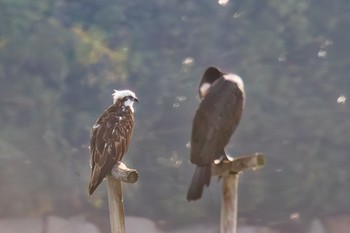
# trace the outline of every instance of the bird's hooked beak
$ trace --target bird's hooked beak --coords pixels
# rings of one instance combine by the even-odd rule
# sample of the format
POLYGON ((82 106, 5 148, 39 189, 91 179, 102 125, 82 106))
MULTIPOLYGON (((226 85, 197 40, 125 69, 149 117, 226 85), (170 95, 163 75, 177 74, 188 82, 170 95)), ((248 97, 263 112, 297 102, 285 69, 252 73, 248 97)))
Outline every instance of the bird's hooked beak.
POLYGON ((139 102, 138 98, 135 96, 136 97, 132 98, 133 101, 137 103, 139 102))

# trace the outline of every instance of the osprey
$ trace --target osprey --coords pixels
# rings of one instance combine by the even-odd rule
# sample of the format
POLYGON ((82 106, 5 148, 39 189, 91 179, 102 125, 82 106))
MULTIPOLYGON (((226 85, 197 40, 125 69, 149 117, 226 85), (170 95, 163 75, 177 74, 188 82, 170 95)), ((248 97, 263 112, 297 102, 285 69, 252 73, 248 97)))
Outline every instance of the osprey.
POLYGON ((112 169, 117 163, 121 161, 128 149, 132 135, 134 126, 134 112, 133 105, 135 101, 138 102, 136 95, 132 91, 126 90, 118 91, 114 89, 113 98, 113 104, 104 111, 98 118, 96 122, 93 126, 90 133, 90 148, 91 158, 90 165, 92 169, 88 192, 90 196, 106 176, 110 174, 112 169))
POLYGON ((226 74, 213 67, 209 67, 205 72, 199 86, 199 94, 201 101, 193 121, 191 140, 191 162, 197 166, 187 195, 187 200, 196 200, 200 198, 202 194, 204 186, 209 186, 211 174, 211 166, 214 162, 231 158, 225 152, 224 148, 228 143, 232 135, 236 129, 240 121, 244 105, 244 85, 242 79, 238 76, 234 74, 226 74))

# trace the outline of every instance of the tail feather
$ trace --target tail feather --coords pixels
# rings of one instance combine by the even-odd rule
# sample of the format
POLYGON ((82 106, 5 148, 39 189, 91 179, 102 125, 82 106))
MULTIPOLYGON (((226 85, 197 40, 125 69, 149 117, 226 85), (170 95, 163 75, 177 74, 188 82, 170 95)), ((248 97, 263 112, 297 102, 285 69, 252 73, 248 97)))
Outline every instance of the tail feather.
POLYGON ((187 199, 188 201, 200 199, 202 195, 203 190, 205 185, 209 187, 211 175, 211 166, 199 167, 197 165, 197 167, 193 176, 191 184, 187 194, 187 199))
POLYGON ((97 188, 102 181, 103 181, 104 177, 102 176, 101 175, 101 171, 98 167, 94 167, 92 170, 91 176, 89 184, 88 192, 90 196, 93 194, 93 193, 97 188))

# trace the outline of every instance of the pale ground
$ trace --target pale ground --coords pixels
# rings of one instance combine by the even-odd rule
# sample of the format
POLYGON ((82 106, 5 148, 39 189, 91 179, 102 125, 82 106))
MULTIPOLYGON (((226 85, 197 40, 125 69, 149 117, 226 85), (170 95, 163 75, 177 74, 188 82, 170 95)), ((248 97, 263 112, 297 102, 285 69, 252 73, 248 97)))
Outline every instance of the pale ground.
MULTIPOLYGON (((22 232, 31 233, 101 233, 99 229, 92 223, 87 222, 84 216, 78 216, 67 219, 55 216, 50 216, 46 218, 16 218, 0 219, 0 233, 24 233, 22 232)), ((164 232, 159 229, 154 222, 148 219, 137 217, 128 216, 126 219, 126 231, 132 233, 219 233, 218 226, 208 225, 198 225, 172 231, 164 232)), ((315 220, 310 224, 310 228, 306 233, 350 233, 350 216, 340 216, 327 219, 323 221, 315 220)), ((237 233, 283 233, 267 227, 247 226, 239 226, 237 233)))

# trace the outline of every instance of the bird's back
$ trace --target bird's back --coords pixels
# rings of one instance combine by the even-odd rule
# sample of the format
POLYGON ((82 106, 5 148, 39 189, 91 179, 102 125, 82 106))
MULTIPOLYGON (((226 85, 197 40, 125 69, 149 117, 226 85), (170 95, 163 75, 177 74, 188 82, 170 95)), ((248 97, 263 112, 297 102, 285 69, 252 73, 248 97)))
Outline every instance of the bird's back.
POLYGON ((191 142, 191 162, 199 166, 205 166, 209 165, 216 159, 220 158, 221 154, 238 125, 241 117, 244 103, 244 94, 235 82, 222 76, 214 84, 203 99, 195 115, 193 123, 191 142))

